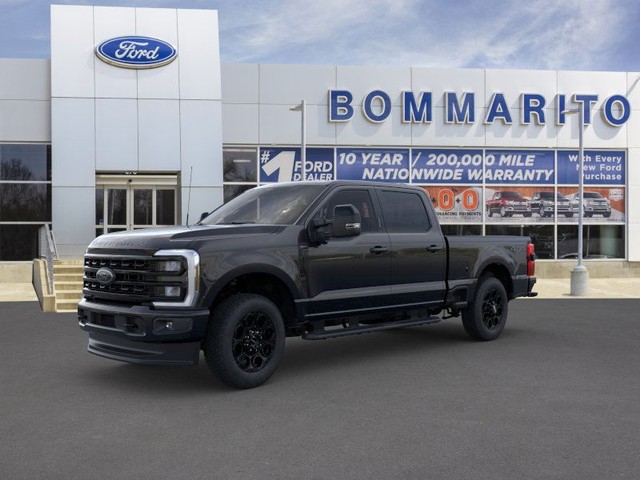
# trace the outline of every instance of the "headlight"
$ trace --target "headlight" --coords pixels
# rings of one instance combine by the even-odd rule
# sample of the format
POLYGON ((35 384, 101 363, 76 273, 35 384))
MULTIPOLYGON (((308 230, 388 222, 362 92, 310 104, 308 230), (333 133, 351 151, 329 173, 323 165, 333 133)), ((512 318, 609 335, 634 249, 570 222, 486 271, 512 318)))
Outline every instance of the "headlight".
POLYGON ((511 200, 507 200, 509 201, 506 201, 506 204, 510 206, 514 205, 515 202, 511 200))
POLYGON ((157 267, 158 271, 167 272, 179 272, 182 268, 182 262, 178 260, 169 260, 165 261, 161 261, 157 262, 157 267))
POLYGON ((188 308, 193 306, 197 298, 200 286, 200 258, 197 252, 191 250, 171 249, 157 251, 154 256, 157 257, 170 257, 165 259, 161 258, 157 260, 158 265, 157 269, 167 273, 171 272, 174 275, 166 275, 160 278, 164 280, 168 279, 169 285, 159 285, 166 300, 167 301, 153 301, 154 307, 183 307, 188 308), (175 285, 176 281, 184 282, 182 287, 175 285))

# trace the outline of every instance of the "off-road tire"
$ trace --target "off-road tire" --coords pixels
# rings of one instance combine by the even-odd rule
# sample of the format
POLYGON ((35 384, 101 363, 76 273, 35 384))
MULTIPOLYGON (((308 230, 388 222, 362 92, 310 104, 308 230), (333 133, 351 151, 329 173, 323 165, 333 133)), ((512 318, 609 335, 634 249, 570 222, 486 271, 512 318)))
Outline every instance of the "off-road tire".
POLYGON ((212 311, 203 348, 207 364, 216 377, 223 383, 229 386, 241 389, 254 388, 266 382, 276 370, 284 353, 285 337, 284 324, 279 310, 270 300, 263 296, 254 294, 237 294, 224 300, 212 311))
POLYGON ((508 315, 508 297, 504 286, 501 281, 492 276, 485 276, 480 279, 476 291, 474 300, 462 313, 462 320, 464 328, 468 335, 476 340, 485 341, 495 340, 503 331, 508 315))

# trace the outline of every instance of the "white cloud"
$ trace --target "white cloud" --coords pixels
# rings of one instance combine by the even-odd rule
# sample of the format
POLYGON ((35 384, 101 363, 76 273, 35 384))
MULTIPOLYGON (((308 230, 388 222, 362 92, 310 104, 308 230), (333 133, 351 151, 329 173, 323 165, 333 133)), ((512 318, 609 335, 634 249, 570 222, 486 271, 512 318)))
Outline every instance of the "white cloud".
POLYGON ((354 0, 350 2, 335 0, 312 2, 289 0, 281 3, 259 3, 241 11, 221 9, 222 45, 224 61, 247 61, 268 62, 273 58, 293 63, 399 64, 420 66, 567 69, 584 69, 595 68, 607 59, 617 42, 626 35, 628 10, 635 8, 633 2, 625 7, 625 1, 603 0, 588 2, 577 0, 530 0, 526 2, 498 1, 478 3, 424 1, 354 0))
MULTIPOLYGON (((251 0, 55 0, 61 3, 115 5, 133 5, 142 7, 215 8, 219 10, 222 60, 226 62, 345 64, 551 69, 597 69, 640 70, 640 60, 634 48, 640 41, 635 23, 640 16, 640 2, 632 0, 529 0, 520 2, 511 0, 448 0, 285 0, 279 1, 251 0)), ((0 32, 0 56, 21 56, 46 55, 48 51, 48 22, 49 0, 0 0, 0 15, 5 21, 0 32)))
POLYGON ((251 60, 268 55, 279 54, 306 48, 317 49, 354 51, 353 39, 369 32, 375 33, 377 25, 383 21, 388 25, 401 25, 411 13, 414 2, 394 0, 353 0, 346 2, 339 0, 331 0, 315 2, 304 2, 290 0, 274 4, 254 3, 253 8, 240 11, 221 11, 221 36, 233 44, 223 44, 223 49, 238 57, 235 61, 251 60), (234 14, 237 18, 227 18, 234 14))

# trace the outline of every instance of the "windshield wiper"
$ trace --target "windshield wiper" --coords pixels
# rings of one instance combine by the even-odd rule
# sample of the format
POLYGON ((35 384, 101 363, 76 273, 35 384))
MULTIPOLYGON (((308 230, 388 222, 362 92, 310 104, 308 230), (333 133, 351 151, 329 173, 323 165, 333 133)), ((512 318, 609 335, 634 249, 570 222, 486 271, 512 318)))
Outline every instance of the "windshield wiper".
POLYGON ((253 221, 233 221, 231 222, 221 222, 218 224, 223 225, 236 225, 251 224, 255 224, 255 222, 253 221))

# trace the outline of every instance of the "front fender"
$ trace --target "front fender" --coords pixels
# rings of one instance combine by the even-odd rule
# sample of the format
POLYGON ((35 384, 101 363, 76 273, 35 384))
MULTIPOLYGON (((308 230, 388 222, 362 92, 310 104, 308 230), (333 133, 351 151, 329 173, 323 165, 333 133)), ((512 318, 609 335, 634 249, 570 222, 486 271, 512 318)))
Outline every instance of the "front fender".
POLYGON ((268 274, 280 280, 286 287, 294 300, 302 297, 302 289, 301 282, 297 268, 293 272, 291 268, 281 268, 270 263, 250 262, 233 268, 218 276, 216 275, 210 276, 205 271, 204 278, 207 285, 205 295, 203 301, 204 305, 212 305, 215 299, 225 286, 234 279, 244 275, 253 274, 268 274))

